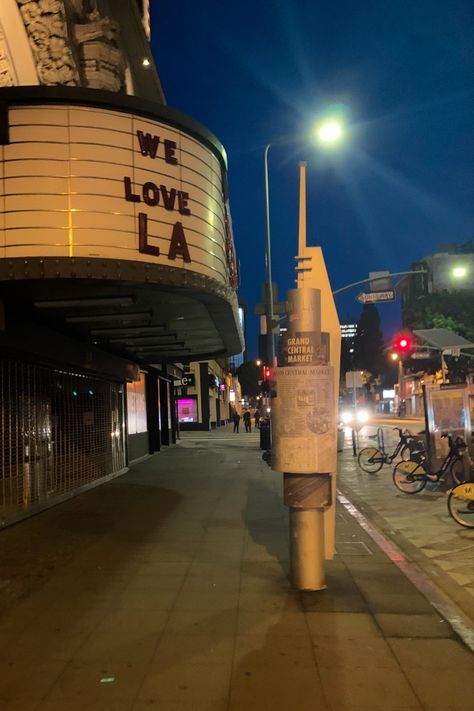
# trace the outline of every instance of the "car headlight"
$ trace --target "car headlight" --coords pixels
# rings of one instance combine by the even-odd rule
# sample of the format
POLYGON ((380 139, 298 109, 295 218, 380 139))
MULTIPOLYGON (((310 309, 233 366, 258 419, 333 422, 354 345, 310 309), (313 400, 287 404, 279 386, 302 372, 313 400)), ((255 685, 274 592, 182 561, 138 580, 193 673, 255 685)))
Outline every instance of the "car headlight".
POLYGON ((349 411, 343 411, 341 414, 341 418, 343 423, 345 424, 349 424, 353 419, 353 413, 349 411))
POLYGON ((365 410, 359 410, 357 413, 357 420, 362 423, 367 422, 369 418, 369 413, 365 410))

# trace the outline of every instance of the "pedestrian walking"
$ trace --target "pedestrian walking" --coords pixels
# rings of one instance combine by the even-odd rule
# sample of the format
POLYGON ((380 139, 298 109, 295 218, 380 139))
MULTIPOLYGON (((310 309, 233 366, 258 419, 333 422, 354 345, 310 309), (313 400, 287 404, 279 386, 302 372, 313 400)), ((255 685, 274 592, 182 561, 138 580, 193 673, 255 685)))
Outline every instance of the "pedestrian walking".
POLYGON ((249 410, 245 410, 243 417, 246 432, 251 432, 251 414, 249 410))
POLYGON ((233 422, 234 424, 234 428, 233 432, 235 433, 235 432, 239 433, 239 426, 241 417, 237 411, 235 411, 232 417, 233 422))
POLYGON ((255 428, 258 429, 259 429, 260 425, 260 413, 258 409, 256 409, 254 415, 255 428))

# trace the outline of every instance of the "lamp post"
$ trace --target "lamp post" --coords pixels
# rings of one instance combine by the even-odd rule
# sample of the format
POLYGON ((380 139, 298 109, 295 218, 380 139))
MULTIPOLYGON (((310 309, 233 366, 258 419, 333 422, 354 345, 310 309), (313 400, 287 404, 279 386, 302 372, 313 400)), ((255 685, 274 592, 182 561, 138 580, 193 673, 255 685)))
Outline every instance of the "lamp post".
MULTIPOLYGON (((269 143, 265 145, 264 154, 264 175, 265 197, 265 228, 266 250, 267 289, 266 312, 267 342, 267 351, 270 367, 275 366, 275 347, 273 334, 274 316, 273 284, 272 279, 271 252, 270 211, 269 185, 268 170, 268 153, 273 143, 269 143)), ((328 119, 316 125, 314 132, 316 139, 323 144, 333 144, 339 142, 343 135, 343 127, 342 122, 336 118, 334 119, 328 119)))
POLYGON ((271 256, 270 220, 269 197, 268 162, 268 152, 272 144, 270 143, 265 146, 264 155, 264 169, 265 191, 265 224, 266 246, 267 287, 267 298, 265 303, 266 309, 267 347, 267 355, 272 368, 275 364, 275 353, 273 333, 273 322, 274 318, 273 303, 273 286, 272 279, 271 256))

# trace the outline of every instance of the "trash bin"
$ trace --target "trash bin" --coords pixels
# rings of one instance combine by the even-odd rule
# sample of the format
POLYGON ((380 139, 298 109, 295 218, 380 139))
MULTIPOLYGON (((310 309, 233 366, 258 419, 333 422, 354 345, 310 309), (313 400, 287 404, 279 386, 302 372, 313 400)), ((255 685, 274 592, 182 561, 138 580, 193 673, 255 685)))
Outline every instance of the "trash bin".
POLYGON ((271 449, 271 427, 269 418, 266 418, 260 422, 260 448, 263 450, 267 450, 271 449))

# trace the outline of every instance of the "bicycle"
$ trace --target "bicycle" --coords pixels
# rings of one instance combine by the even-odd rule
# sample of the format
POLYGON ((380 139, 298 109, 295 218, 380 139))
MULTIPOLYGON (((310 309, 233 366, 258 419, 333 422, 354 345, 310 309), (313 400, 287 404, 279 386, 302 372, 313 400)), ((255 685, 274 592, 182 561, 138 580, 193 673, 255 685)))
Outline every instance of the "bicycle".
POLYGON ((416 494, 423 490, 428 482, 443 482, 448 474, 457 485, 464 481, 464 468, 463 457, 466 451, 466 442, 459 436, 454 439, 450 433, 442 433, 441 438, 448 437, 449 450, 439 470, 432 472, 428 471, 426 458, 421 450, 412 451, 412 460, 399 462, 393 470, 393 480, 396 487, 405 494, 416 494))
POLYGON ((454 487, 449 494, 447 503, 450 516, 461 526, 469 528, 474 528, 474 483, 470 482, 464 482, 454 487))
POLYGON ((385 463, 389 465, 400 455, 403 461, 410 459, 410 452, 409 443, 413 438, 412 434, 407 430, 396 427, 392 429, 398 431, 399 435, 399 440, 392 454, 386 454, 384 445, 383 434, 380 427, 377 434, 379 447, 366 447, 359 452, 358 459, 358 463, 361 468, 368 473, 377 473, 385 463))

